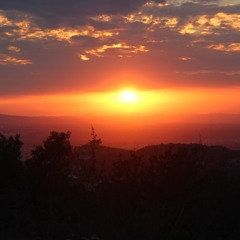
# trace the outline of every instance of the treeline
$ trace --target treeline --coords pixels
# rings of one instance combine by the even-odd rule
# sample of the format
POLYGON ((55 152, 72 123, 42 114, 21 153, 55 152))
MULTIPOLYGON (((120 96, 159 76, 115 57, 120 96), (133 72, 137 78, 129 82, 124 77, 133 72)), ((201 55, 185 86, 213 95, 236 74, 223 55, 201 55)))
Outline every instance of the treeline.
MULTIPOLYGON (((0 163, 1 167, 0 196, 0 238, 6 240, 51 240, 56 239, 61 240, 99 239, 103 240, 162 239, 238 239, 240 235, 240 176, 239 153, 233 154, 223 147, 216 150, 221 156, 221 161, 208 164, 211 159, 206 159, 205 154, 209 147, 199 144, 181 145, 177 148, 170 144, 162 154, 152 154, 147 161, 143 161, 143 157, 136 152, 131 151, 128 159, 123 159, 120 154, 118 160, 113 161, 111 171, 106 172, 98 166, 97 149, 102 142, 92 127, 91 139, 85 146, 87 153, 83 156, 79 153, 78 149, 72 146, 70 140, 71 132, 51 132, 49 137, 40 145, 33 148, 31 158, 21 162, 21 149, 23 144, 19 135, 7 137, 0 133, 0 163)), ((216 155, 211 157, 216 160, 216 155)))

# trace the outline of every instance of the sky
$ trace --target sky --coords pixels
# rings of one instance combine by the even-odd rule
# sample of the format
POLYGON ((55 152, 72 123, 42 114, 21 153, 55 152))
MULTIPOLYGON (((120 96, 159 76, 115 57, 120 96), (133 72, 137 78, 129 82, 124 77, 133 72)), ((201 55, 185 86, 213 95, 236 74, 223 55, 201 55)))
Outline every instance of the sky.
POLYGON ((216 112, 240 114, 240 6, 240 0, 158 0, 154 1, 136 0, 12 0, 4 1, 0 0, 0 113, 18 115, 54 115, 111 114, 122 112, 139 112, 152 113, 156 112, 168 114, 175 113, 209 113, 216 112), (137 91, 139 100, 135 103, 127 104, 119 101, 118 94, 125 89, 137 91))

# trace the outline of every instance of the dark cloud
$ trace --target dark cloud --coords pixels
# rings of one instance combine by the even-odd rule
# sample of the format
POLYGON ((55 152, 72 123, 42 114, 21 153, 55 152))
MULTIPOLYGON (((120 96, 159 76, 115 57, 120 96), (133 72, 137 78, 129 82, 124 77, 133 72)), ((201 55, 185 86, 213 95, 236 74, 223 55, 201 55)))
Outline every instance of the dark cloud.
MULTIPOLYGON (((5 1, 0 1, 0 9, 5 10, 14 10, 23 11, 35 15, 39 16, 57 23, 58 22, 67 21, 65 20, 73 17, 84 18, 88 16, 95 16, 101 14, 124 14, 129 13, 135 10, 148 0, 80 0, 41 0, 43 1, 35 0, 9 0, 5 1)), ((166 0, 156 0, 156 2, 163 2, 166 0)))
POLYGON ((95 28, 99 30, 103 30, 114 29, 118 29, 118 25, 110 22, 102 22, 91 20, 88 22, 95 28))
POLYGON ((185 21, 190 17, 192 17, 204 14, 211 15, 213 15, 219 12, 230 13, 228 14, 237 13, 237 15, 240 11, 240 4, 238 5, 231 6, 231 5, 227 6, 209 5, 204 5, 197 3, 187 2, 180 6, 182 7, 170 5, 160 8, 153 7, 149 7, 145 8, 145 13, 148 14, 160 15, 169 16, 179 17, 181 23, 185 21))
POLYGON ((171 86, 171 81, 177 86, 211 86, 240 85, 239 78, 240 29, 239 20, 240 5, 230 6, 222 6, 215 4, 205 4, 210 1, 199 1, 184 3, 178 6, 174 5, 157 6, 156 4, 150 4, 140 7, 147 0, 90 0, 86 1, 78 0, 6 0, 0 0, 0 14, 7 18, 9 22, 2 20, 0 35, 1 44, 0 51, 2 62, 0 66, 0 94, 17 93, 29 93, 67 91, 97 88, 99 82, 119 79, 118 75, 125 74, 142 76, 146 78, 146 85, 150 80, 154 89, 160 83, 164 86, 171 86), (30 60, 32 64, 23 65, 25 60, 30 60), (107 14, 105 17, 97 15, 107 14), (16 51, 8 49, 21 49, 16 51), (215 16, 219 13, 223 15, 215 16))
POLYGON ((97 39, 92 37, 84 36, 75 36, 70 39, 73 41, 75 46, 85 47, 89 48, 98 46, 99 44, 100 46, 100 40, 97 39))

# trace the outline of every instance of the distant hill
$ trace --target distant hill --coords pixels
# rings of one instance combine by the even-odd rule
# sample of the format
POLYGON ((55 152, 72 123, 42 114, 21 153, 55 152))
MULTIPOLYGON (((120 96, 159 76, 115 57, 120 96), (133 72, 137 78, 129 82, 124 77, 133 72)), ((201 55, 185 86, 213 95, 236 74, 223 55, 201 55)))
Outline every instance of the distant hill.
POLYGON ((232 150, 226 147, 222 146, 207 146, 199 144, 175 144, 169 143, 171 144, 164 144, 148 146, 140 149, 137 152, 138 155, 142 156, 145 161, 150 157, 152 156, 159 157, 164 156, 167 152, 172 155, 182 150, 185 150, 186 159, 187 158, 199 159, 199 161, 204 162, 204 165, 209 167, 214 166, 223 165, 226 163, 235 162, 239 162, 240 164, 240 150, 232 150))
POLYGON ((117 147, 130 150, 139 149, 145 146, 154 145, 161 143, 184 143, 188 144, 193 143, 197 144, 201 142, 206 145, 222 145, 234 149, 240 149, 240 114, 222 114, 185 115, 150 115, 148 116, 134 115, 134 119, 129 115, 115 115, 106 117, 102 116, 78 116, 40 117, 12 116, 0 114, 0 132, 6 135, 20 134, 24 144, 23 148, 24 152, 24 157, 28 157, 35 144, 38 145, 48 136, 51 131, 72 131, 71 142, 73 146, 79 146, 87 143, 90 137, 91 125, 93 125, 98 135, 102 140, 104 145, 112 147, 117 147), (117 118, 118 123, 114 122, 117 118))
MULTIPOLYGON (((175 144, 172 143, 168 144, 163 144, 147 146, 134 151, 119 148, 115 148, 104 146, 99 146, 96 148, 96 152, 97 168, 102 171, 107 172, 111 172, 114 162, 121 160, 122 161, 126 161, 130 160, 131 154, 133 154, 141 159, 142 162, 148 165, 152 158, 158 161, 171 161, 168 159, 174 159, 175 154, 180 160, 182 155, 184 161, 185 160, 192 161, 209 170, 218 168, 218 170, 221 169, 225 171, 234 169, 236 167, 240 167, 240 151, 232 150, 222 146, 207 146, 199 144, 175 144)), ((76 148, 77 152, 78 152, 80 157, 87 160, 90 158, 90 154, 89 149, 87 145, 83 145, 76 148)))
MULTIPOLYGON (((129 159, 130 154, 130 150, 122 149, 123 148, 118 148, 103 146, 98 146, 95 151, 96 151, 97 168, 103 170, 104 172, 108 172, 111 171, 113 163, 120 160, 120 159, 125 160, 129 159)), ((84 145, 76 147, 75 147, 74 151, 78 153, 79 157, 80 158, 88 160, 91 156, 90 149, 88 145, 84 145)))

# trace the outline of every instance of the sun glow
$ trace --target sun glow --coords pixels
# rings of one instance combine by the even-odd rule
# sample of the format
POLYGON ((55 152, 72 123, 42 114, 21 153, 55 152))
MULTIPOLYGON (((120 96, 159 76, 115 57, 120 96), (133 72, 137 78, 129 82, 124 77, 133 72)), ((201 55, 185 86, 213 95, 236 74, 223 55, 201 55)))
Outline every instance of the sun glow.
POLYGON ((121 92, 119 100, 121 101, 119 102, 130 103, 134 103, 138 101, 138 96, 136 92, 132 91, 124 91, 122 92, 121 92))
POLYGON ((74 93, 50 95, 11 97, 4 97, 0 96, 0 109, 4 114, 13 115, 38 116, 58 116, 67 115, 71 116, 75 115, 102 116, 106 115, 106 116, 125 113, 139 116, 136 114, 164 114, 168 115, 185 114, 206 114, 216 112, 234 113, 239 114, 240 110, 236 111, 235 109, 239 109, 240 102, 239 95, 240 87, 235 87, 233 88, 219 89, 215 90, 211 89, 194 89, 178 90, 174 89, 148 90, 145 91, 137 89, 127 88, 120 90, 108 92, 74 93))

